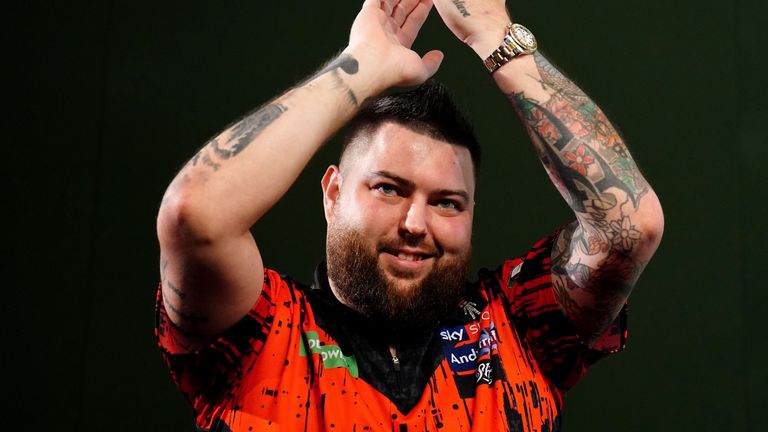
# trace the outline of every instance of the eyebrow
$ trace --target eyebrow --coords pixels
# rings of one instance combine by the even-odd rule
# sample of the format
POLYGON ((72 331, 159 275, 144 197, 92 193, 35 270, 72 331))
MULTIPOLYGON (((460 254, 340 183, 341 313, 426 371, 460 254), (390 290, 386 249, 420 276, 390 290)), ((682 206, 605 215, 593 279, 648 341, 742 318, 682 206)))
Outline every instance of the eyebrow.
POLYGON ((372 172, 372 177, 380 176, 381 177, 385 177, 390 179, 401 185, 413 188, 415 187, 415 183, 411 181, 401 177, 395 174, 385 170, 380 171, 372 172))
MULTIPOLYGON (((415 183, 407 179, 401 177, 391 172, 384 170, 379 171, 372 172, 372 177, 380 176, 388 178, 392 180, 400 185, 405 186, 409 188, 415 188, 415 183)), ((455 195, 460 197, 466 202, 470 202, 469 195, 466 191, 462 190, 442 189, 438 191, 437 190, 437 194, 442 196, 455 195)))

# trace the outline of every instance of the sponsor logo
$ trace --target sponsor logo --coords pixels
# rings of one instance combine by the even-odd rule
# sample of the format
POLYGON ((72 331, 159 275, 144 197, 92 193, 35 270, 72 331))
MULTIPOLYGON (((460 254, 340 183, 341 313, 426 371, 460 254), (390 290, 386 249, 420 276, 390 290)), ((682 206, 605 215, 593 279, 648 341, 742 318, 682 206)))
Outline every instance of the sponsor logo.
POLYGON ((447 328, 440 332, 440 336, 443 341, 452 342, 457 342, 466 340, 470 337, 464 326, 457 326, 459 327, 447 328))
POLYGON ((479 352, 476 344, 469 344, 448 350, 446 354, 451 370, 458 372, 464 372, 476 369, 479 352))
POLYGON ((493 369, 489 361, 482 361, 478 366, 477 370, 475 374, 477 385, 482 383, 490 385, 492 384, 492 373, 493 369))
POLYGON ((482 329, 482 333, 479 338, 478 345, 480 352, 480 356, 488 355, 494 350, 498 350, 497 342, 498 342, 497 334, 494 323, 492 321, 490 328, 486 329, 482 329))
POLYGON ((480 327, 478 323, 473 323, 467 326, 467 332, 471 335, 476 335, 479 331, 480 333, 480 327))
POLYGON ((304 333, 306 342, 300 345, 300 356, 307 357, 307 344, 311 353, 319 355, 325 368, 329 369, 342 367, 348 369, 351 376, 357 378, 359 374, 356 360, 354 356, 345 356, 338 345, 322 344, 319 339, 317 331, 308 331, 304 333))

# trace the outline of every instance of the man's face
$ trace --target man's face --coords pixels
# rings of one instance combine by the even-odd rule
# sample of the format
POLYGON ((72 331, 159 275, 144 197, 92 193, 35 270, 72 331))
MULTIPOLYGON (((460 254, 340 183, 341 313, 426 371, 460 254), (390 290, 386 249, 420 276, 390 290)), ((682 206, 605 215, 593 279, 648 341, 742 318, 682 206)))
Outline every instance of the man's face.
POLYGON ((393 123, 385 123, 359 148, 350 150, 340 170, 331 166, 323 179, 325 213, 328 224, 327 250, 329 279, 335 294, 343 302, 365 314, 401 321, 407 316, 423 314, 430 319, 430 312, 439 313, 449 305, 455 305, 464 282, 470 257, 475 185, 471 157, 468 149, 434 139, 393 123))

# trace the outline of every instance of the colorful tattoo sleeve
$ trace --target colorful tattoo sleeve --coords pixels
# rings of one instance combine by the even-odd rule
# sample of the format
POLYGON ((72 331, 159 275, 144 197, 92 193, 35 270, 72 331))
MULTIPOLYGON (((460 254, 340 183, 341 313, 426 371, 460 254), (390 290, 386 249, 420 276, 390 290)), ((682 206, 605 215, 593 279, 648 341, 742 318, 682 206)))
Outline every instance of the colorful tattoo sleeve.
POLYGON ((643 199, 651 189, 631 157, 623 139, 598 106, 580 89, 562 74, 539 53, 534 53, 538 75, 534 78, 549 96, 547 100, 538 100, 521 91, 506 95, 523 121, 549 176, 578 219, 560 234, 552 254, 553 285, 561 307, 585 339, 594 340, 613 320, 625 302, 645 263, 638 259, 637 251, 646 234, 638 221, 643 199))

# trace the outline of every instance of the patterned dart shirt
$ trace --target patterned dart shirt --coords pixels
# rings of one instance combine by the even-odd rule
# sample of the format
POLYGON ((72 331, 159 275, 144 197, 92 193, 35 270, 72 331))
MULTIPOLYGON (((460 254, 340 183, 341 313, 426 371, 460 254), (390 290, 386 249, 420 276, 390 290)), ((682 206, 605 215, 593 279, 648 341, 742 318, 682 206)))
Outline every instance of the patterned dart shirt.
POLYGON ((177 330, 169 320, 158 294, 156 336, 174 381, 192 406, 198 430, 205 431, 484 431, 527 431, 550 432, 559 430, 563 394, 583 376, 589 366, 606 355, 624 349, 626 337, 626 307, 598 341, 589 346, 581 341, 558 306, 551 284, 550 253, 556 233, 536 243, 526 255, 506 261, 495 271, 480 270, 478 282, 468 283, 464 298, 454 311, 434 328, 388 328, 374 325, 338 302, 328 288, 324 265, 319 265, 313 286, 306 286, 267 268, 262 292, 249 314, 206 348, 189 353, 176 339, 177 330), (391 354, 389 346, 396 347, 396 357, 391 354))

